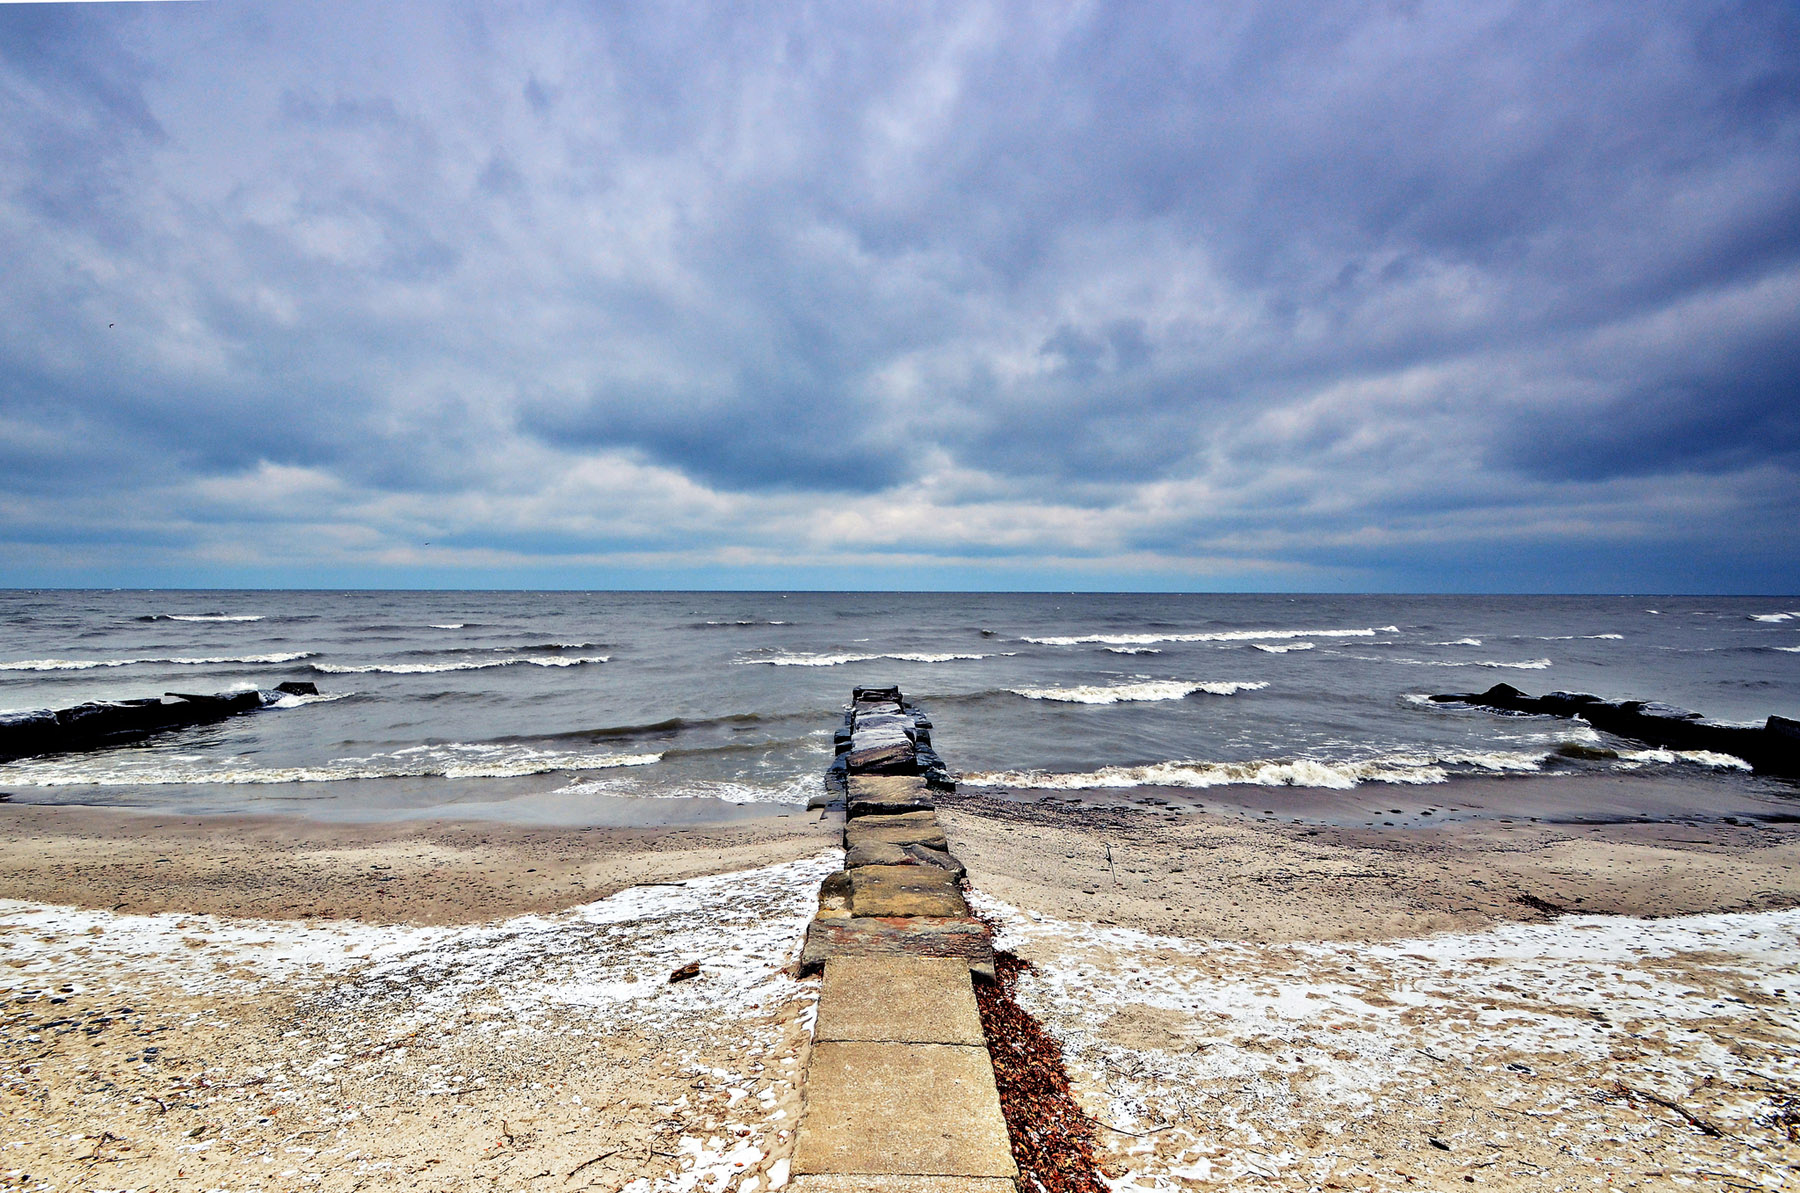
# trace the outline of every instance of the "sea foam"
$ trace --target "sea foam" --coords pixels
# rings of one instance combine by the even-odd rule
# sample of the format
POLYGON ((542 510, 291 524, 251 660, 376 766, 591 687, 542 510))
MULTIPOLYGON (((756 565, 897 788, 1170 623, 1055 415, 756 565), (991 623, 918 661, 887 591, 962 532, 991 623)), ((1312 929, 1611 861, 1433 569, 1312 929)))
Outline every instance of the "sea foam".
POLYGON ((0 662, 0 671, 50 671, 83 670, 143 665, 209 666, 243 664, 277 664, 315 657, 317 652, 299 651, 233 656, 189 657, 148 657, 113 659, 43 659, 0 662))
POLYGON ((1063 646, 1096 644, 1101 645, 1143 645, 1164 642, 1230 642, 1303 638, 1342 638, 1371 637, 1385 633, 1399 633, 1398 626, 1391 625, 1386 627, 1345 629, 1292 629, 1240 630, 1186 633, 1107 634, 1041 637, 1023 637, 1023 641, 1041 645, 1063 646))
POLYGON ((610 656, 599 655, 574 657, 550 656, 518 656, 500 659, 466 660, 438 663, 404 663, 355 665, 321 663, 309 664, 313 670, 330 674, 353 674, 376 673, 399 674, 420 674, 480 670, 524 664, 542 667, 568 667, 609 662, 610 656))
POLYGON ((508 778, 567 771, 585 771, 651 765, 661 761, 662 753, 632 754, 548 751, 514 744, 450 743, 420 746, 359 758, 339 758, 319 765, 282 767, 246 765, 247 757, 221 758, 213 766, 195 765, 199 755, 164 755, 143 752, 69 756, 11 764, 3 769, 8 784, 41 787, 203 784, 264 784, 317 783, 398 778, 440 777, 453 779, 508 778))
POLYGON ((1198 692, 1222 696, 1232 695, 1240 691, 1259 690, 1269 685, 1265 682, 1219 681, 1147 681, 1106 686, 1088 685, 1066 688, 1010 689, 1014 694, 1031 699, 1090 704, 1177 700, 1198 692))

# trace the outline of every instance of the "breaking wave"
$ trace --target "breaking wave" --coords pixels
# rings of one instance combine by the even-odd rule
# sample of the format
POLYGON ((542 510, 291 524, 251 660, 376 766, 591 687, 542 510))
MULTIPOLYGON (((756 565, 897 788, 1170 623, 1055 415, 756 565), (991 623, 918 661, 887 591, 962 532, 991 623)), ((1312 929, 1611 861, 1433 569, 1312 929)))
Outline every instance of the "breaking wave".
POLYGON ((1444 661, 1401 659, 1386 660, 1401 665, 1407 665, 1455 668, 1468 667, 1478 667, 1494 669, 1537 670, 1547 669, 1553 665, 1552 659, 1547 658, 1515 662, 1484 660, 1462 661, 1444 661))
POLYGON ((1109 646, 1105 649, 1110 653, 1125 655, 1149 655, 1163 653, 1159 648, 1139 646, 1135 647, 1129 646, 1109 646))
POLYGON ((768 657, 734 660, 741 665, 764 664, 774 666, 797 666, 822 667, 885 659, 905 662, 934 663, 977 660, 992 657, 1004 657, 1012 652, 1004 652, 999 656, 981 653, 870 653, 866 654, 848 653, 780 653, 768 657))
POLYGON ((151 657, 116 659, 43 659, 0 662, 0 671, 50 671, 83 670, 141 665, 208 666, 242 664, 276 664, 314 657, 317 652, 299 651, 236 656, 190 657, 151 657))
POLYGON ((1750 763, 1735 756, 1718 752, 1702 750, 1677 751, 1659 748, 1641 750, 1619 751, 1616 756, 1627 765, 1640 765, 1645 763, 1672 764, 1678 762, 1686 762, 1714 769, 1749 771, 1754 770, 1750 763))
POLYGON ((1187 633, 1110 634, 1045 637, 1023 637, 1023 641, 1041 645, 1061 646, 1094 644, 1111 645, 1142 645, 1163 642, 1220 642, 1291 639, 1296 638, 1338 638, 1371 637, 1385 633, 1399 633, 1398 626, 1391 625, 1386 627, 1347 629, 1296 629, 1240 630, 1187 633))
POLYGON ((1031 699, 1090 704, 1105 704, 1182 699, 1196 692, 1228 697, 1240 691, 1264 689, 1269 685, 1264 682, 1240 682, 1226 681, 1204 682, 1169 681, 1144 682, 1105 686, 1081 686, 1070 688, 1010 689, 1014 694, 1031 699))
POLYGON ((1264 652, 1282 654, 1297 651, 1311 650, 1315 648, 1315 643, 1302 641, 1283 645, 1276 645, 1259 642, 1255 642, 1250 644, 1253 649, 1264 652))
POLYGON ((402 663, 357 665, 320 663, 308 664, 313 671, 329 674, 353 674, 376 673, 399 674, 422 674, 486 669, 524 664, 542 667, 568 667, 609 662, 610 655, 569 657, 555 656, 520 656, 497 659, 466 660, 438 663, 402 663))
POLYGON ((1800 619, 1800 613, 1791 612, 1779 612, 1764 614, 1750 615, 1749 620, 1767 623, 1777 623, 1800 619))
POLYGON ((140 616, 137 620, 146 622, 165 621, 190 622, 254 622, 264 620, 264 615, 241 615, 220 613, 218 614, 153 614, 140 616))
POLYGON ((1549 756, 1548 752, 1488 752, 1444 755, 1395 755, 1355 761, 1285 760, 1255 760, 1240 762, 1174 761, 1135 766, 1110 766, 1083 773, 1052 773, 1036 770, 991 772, 961 776, 964 783, 976 786, 1001 786, 1043 789, 1122 788, 1149 786, 1204 788, 1231 785, 1282 786, 1344 790, 1366 782, 1413 784, 1447 783, 1454 768, 1488 774, 1538 771, 1549 756))
POLYGON ((547 751, 512 745, 450 743, 414 747, 368 757, 335 759, 319 765, 283 767, 241 765, 247 758, 221 759, 215 766, 193 765, 193 756, 170 758, 154 755, 82 756, 12 764, 6 777, 9 784, 45 787, 202 784, 264 784, 315 783, 398 778, 440 777, 453 779, 508 778, 566 771, 585 771, 650 765, 662 761, 662 753, 624 754, 547 751))

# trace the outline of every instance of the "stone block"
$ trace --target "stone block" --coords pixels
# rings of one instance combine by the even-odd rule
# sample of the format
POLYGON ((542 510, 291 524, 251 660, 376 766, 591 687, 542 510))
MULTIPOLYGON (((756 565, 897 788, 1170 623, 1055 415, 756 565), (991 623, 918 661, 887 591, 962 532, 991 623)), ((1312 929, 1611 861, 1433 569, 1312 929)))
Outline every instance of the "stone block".
POLYGON ((826 877, 821 884, 818 900, 818 914, 822 916, 848 916, 851 910, 852 890, 849 874, 845 871, 838 871, 826 877))
POLYGON ((845 870, 850 870, 870 865, 896 865, 913 864, 903 846, 882 841, 869 841, 847 848, 844 863, 845 870))
POLYGON ((991 980, 995 977, 993 945, 985 927, 974 919, 913 917, 889 919, 850 917, 813 920, 808 926, 799 963, 802 974, 818 973, 831 957, 895 956, 950 957, 963 961, 973 974, 991 980))
POLYGON ((844 831, 844 839, 848 849, 878 841, 900 846, 917 845, 939 850, 948 850, 947 840, 933 811, 922 810, 895 814, 867 815, 847 821, 844 831))
POLYGON ((796 1174, 875 1174, 1012 1178, 1017 1174, 986 1048, 949 1045, 865 1042, 824 1042, 815 1045, 806 1081, 806 1107, 796 1143, 793 1170, 796 1174))
POLYGON ((968 909, 954 877, 947 870, 921 865, 889 866, 873 865, 847 871, 851 884, 851 912, 857 917, 966 917, 968 909))
POLYGON ((909 740, 904 739, 897 743, 885 744, 866 749, 853 749, 845 755, 849 771, 853 774, 909 774, 917 772, 917 765, 914 744, 909 740))
POLYGON ((986 1047, 967 964, 956 958, 896 956, 836 957, 825 963, 814 1042, 846 1041, 949 1044, 986 1047))
POLYGON ((917 844, 908 844, 901 847, 908 860, 906 864, 915 864, 933 866, 947 871, 955 881, 960 882, 966 875, 966 869, 960 861, 946 851, 917 844))
POLYGON ((912 775, 877 775, 852 773, 848 778, 847 787, 851 817, 867 815, 889 815, 902 812, 935 810, 935 800, 929 784, 925 779, 912 775))

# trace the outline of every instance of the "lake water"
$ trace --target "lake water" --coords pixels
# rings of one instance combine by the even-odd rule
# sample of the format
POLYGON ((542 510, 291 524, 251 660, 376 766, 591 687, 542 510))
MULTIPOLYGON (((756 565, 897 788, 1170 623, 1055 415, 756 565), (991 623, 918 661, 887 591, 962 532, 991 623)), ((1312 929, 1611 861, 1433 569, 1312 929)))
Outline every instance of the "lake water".
POLYGON ((1670 701, 1722 720, 1759 723, 1771 713, 1800 718, 1800 598, 976 594, 15 591, 0 593, 0 710, 65 707, 82 701, 272 686, 285 678, 315 681, 322 695, 145 743, 0 765, 0 788, 19 802, 103 804, 189 812, 287 812, 338 820, 449 813, 523 821, 629 822, 642 801, 679 799, 714 810, 805 803, 830 757, 831 735, 853 685, 897 683, 933 716, 935 745, 965 782, 1027 788, 1244 783, 1330 790, 1357 784, 1454 782, 1459 775, 1661 768, 1730 773, 1732 760, 1645 750, 1574 723, 1430 705, 1422 695, 1509 683, 1534 693, 1555 689, 1670 701))

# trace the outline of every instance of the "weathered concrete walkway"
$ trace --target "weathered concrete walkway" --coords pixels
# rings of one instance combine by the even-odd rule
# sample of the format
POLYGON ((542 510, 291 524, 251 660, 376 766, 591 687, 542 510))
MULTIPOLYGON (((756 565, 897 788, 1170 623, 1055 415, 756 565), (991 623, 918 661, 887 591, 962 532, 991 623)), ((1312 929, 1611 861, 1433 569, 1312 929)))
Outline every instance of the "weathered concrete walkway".
POLYGON ((827 815, 844 815, 846 869, 826 880, 802 955, 803 971, 823 970, 823 985, 793 1166, 795 1193, 1014 1193, 1017 1174, 974 996, 971 974, 993 977, 993 950, 985 928, 971 917, 961 890, 962 866, 949 854, 931 794, 949 783, 941 761, 930 749, 930 722, 895 689, 858 689, 838 740, 839 756, 827 778, 827 815))

